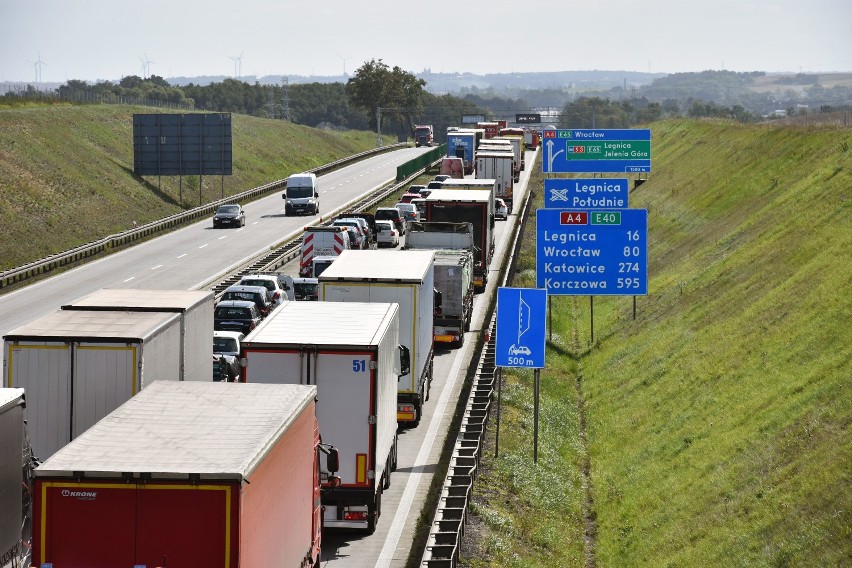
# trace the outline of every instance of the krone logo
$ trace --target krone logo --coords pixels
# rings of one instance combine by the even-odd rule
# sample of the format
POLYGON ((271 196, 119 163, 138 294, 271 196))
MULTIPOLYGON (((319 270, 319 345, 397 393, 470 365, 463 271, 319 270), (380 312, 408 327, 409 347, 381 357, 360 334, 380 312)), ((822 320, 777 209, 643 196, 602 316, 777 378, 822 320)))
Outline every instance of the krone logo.
POLYGON ((97 495, 97 491, 73 491, 68 489, 64 489, 60 492, 62 497, 69 497, 76 498, 84 500, 92 500, 96 499, 97 495))

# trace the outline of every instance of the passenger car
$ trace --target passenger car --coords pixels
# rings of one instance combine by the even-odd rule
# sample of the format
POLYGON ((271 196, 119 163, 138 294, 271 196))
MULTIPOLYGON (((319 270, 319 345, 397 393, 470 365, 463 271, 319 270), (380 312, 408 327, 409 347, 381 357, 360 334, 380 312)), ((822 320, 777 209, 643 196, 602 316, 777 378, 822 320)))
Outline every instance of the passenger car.
POLYGON ((295 294, 295 299, 298 301, 318 301, 318 278, 294 278, 293 282, 295 294))
POLYGON ((287 299, 292 299, 292 290, 284 287, 288 285, 282 282, 281 278, 273 274, 252 274, 243 276, 237 284, 249 286, 264 286, 269 292, 274 307, 280 304, 287 299))
POLYGON ((252 330, 261 322, 262 318, 254 302, 241 300, 229 300, 219 302, 214 309, 214 331, 236 331, 247 334, 252 330))
POLYGON ((421 197, 419 193, 405 193, 400 197, 399 202, 402 203, 408 203, 412 200, 421 197))
POLYGON ((415 222, 419 220, 419 212, 415 204, 409 203, 405 203, 399 202, 395 206, 401 213, 407 222, 415 222))
POLYGON ((387 221, 377 221, 377 247, 395 247, 399 245, 400 241, 400 235, 393 222, 385 220, 387 221))
POLYGON ((416 185, 412 185, 407 189, 406 193, 413 194, 419 194, 421 190, 426 189, 426 185, 418 184, 414 184, 416 185))
POLYGON ((240 227, 244 226, 246 221, 244 211, 239 204, 223 204, 218 207, 213 218, 213 228, 217 228, 227 226, 233 226, 240 227))
POLYGON ((394 207, 381 207, 376 210, 375 216, 376 220, 389 220, 393 222, 401 235, 405 235, 407 222, 399 210, 394 207))
MULTIPOLYGON (((343 219, 337 219, 333 221, 332 226, 347 227, 352 227, 355 231, 355 236, 356 240, 352 248, 363 249, 369 248, 369 243, 368 236, 365 232, 363 226, 354 218, 345 218, 343 219)), ((350 232, 350 241, 353 236, 350 232)))
POLYGON ((347 212, 337 215, 337 218, 358 218, 363 219, 367 223, 369 230, 370 238, 373 243, 376 243, 376 238, 375 217, 373 213, 365 212, 347 212))
POLYGON ((438 182, 443 182, 452 177, 451 175, 445 174, 437 174, 433 179, 433 181, 438 182))
POLYGON ((495 214, 494 212, 495 219, 499 219, 506 220, 508 216, 508 208, 505 202, 502 198, 496 198, 495 201, 495 214))
POLYGON ((233 285, 225 289, 221 298, 222 301, 229 300, 245 300, 254 302, 263 317, 267 316, 273 307, 272 296, 265 286, 233 285))
POLYGON ((441 181, 432 181, 427 184, 427 189, 431 190, 442 189, 443 187, 443 182, 441 181))
POLYGON ((220 381, 233 382, 239 380, 242 370, 242 366, 240 360, 240 349, 241 341, 245 336, 242 332, 228 331, 214 331, 213 342, 214 366, 214 381, 220 381), (217 377, 216 366, 217 359, 225 359, 225 373, 217 377))

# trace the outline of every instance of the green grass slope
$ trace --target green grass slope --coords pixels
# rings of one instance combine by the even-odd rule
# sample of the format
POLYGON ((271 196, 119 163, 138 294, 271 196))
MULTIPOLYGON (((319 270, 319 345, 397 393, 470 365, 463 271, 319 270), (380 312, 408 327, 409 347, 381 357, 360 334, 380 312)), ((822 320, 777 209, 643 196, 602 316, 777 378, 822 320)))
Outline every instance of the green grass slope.
MULTIPOLYGON (((75 106, 54 105, 17 108, 0 107, 0 270, 14 267, 101 237, 199 205, 199 180, 198 176, 184 177, 182 191, 177 177, 139 177, 133 175, 132 114, 158 112, 148 107, 105 105, 75 106)), ((233 153, 233 175, 224 177, 224 195, 230 195, 374 147, 376 135, 366 132, 327 132, 278 121, 233 114, 232 119, 233 153)), ((221 197, 223 185, 221 176, 204 176, 202 197, 204 204, 221 197)))
MULTIPOLYGON (((553 300, 554 334, 542 378, 539 467, 532 466, 532 372, 509 372, 499 459, 488 459, 477 483, 476 517, 479 537, 469 549, 469 566, 852 566, 852 395, 852 210, 852 131, 671 120, 652 125, 655 173, 631 194, 631 206, 649 209, 649 296, 639 299, 635 321, 630 298, 594 298, 595 344, 590 346, 589 297, 558 297, 553 300), (588 455, 589 491, 584 491, 582 470, 588 455), (579 437, 581 415, 588 442, 579 437)), ((534 222, 532 218, 525 231, 526 258, 515 286, 534 286, 534 222)))

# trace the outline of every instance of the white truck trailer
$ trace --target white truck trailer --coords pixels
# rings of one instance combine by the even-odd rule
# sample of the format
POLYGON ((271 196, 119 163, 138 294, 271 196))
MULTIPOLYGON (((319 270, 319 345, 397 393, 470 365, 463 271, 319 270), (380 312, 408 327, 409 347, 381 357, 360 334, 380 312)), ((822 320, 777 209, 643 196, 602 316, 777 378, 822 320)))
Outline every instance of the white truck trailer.
MULTIPOLYGON (((29 433, 35 455, 43 461, 152 382, 159 380, 179 380, 181 365, 181 314, 164 312, 99 311, 59 310, 10 332, 4 336, 4 357, 3 380, 6 387, 25 389, 27 396, 26 414, 29 433)), ((213 343, 203 354, 209 363, 213 343)), ((211 380, 208 372, 204 380, 211 380)))
POLYGON ((0 566, 17 566, 22 554, 22 523, 23 519, 22 500, 22 490, 24 458, 24 390, 17 388, 0 388, 0 566))
POLYGON ((197 381, 206 381, 211 379, 209 355, 213 348, 213 318, 215 297, 212 291, 206 290, 128 289, 102 289, 61 307, 65 310, 159 312, 180 314, 180 327, 181 335, 180 350, 182 359, 178 380, 197 381))
POLYGON ((501 198, 505 201, 510 213, 513 207, 514 169, 514 154, 511 148, 505 151, 497 150, 477 150, 476 161, 476 178, 481 179, 495 179, 495 197, 501 198))
POLYGON ((293 302, 277 310, 243 340, 244 380, 248 383, 270 383, 315 385, 317 389, 317 418, 323 441, 337 447, 339 454, 338 484, 323 486, 324 526, 365 529, 372 534, 381 511, 381 494, 391 483, 391 472, 397 465, 396 383, 406 364, 407 352, 398 345, 400 319, 398 305, 386 303, 355 303, 293 302))
MULTIPOLYGON (((319 278, 319 300, 330 302, 394 302, 400 305, 400 327, 399 342, 410 349, 411 357, 410 373, 400 378, 397 385, 397 421, 404 426, 417 426, 422 416, 422 407, 428 396, 432 378, 433 363, 434 273, 434 252, 430 251, 365 250, 361 251, 345 251, 319 278)), ((346 325, 341 325, 341 333, 346 333, 346 325)))

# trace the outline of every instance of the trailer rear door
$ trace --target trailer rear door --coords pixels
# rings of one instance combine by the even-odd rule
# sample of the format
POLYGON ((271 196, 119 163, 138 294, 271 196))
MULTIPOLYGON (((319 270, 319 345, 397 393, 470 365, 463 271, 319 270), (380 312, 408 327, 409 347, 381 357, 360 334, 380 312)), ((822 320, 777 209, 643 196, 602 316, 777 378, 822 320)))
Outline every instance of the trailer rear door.
POLYGON ((238 509, 234 486, 220 484, 151 483, 147 484, 82 483, 45 481, 40 484, 36 504, 42 511, 42 525, 35 528, 40 564, 51 563, 57 567, 113 568, 119 566, 183 566, 236 567, 238 545, 235 539, 238 528, 230 521, 238 509))

